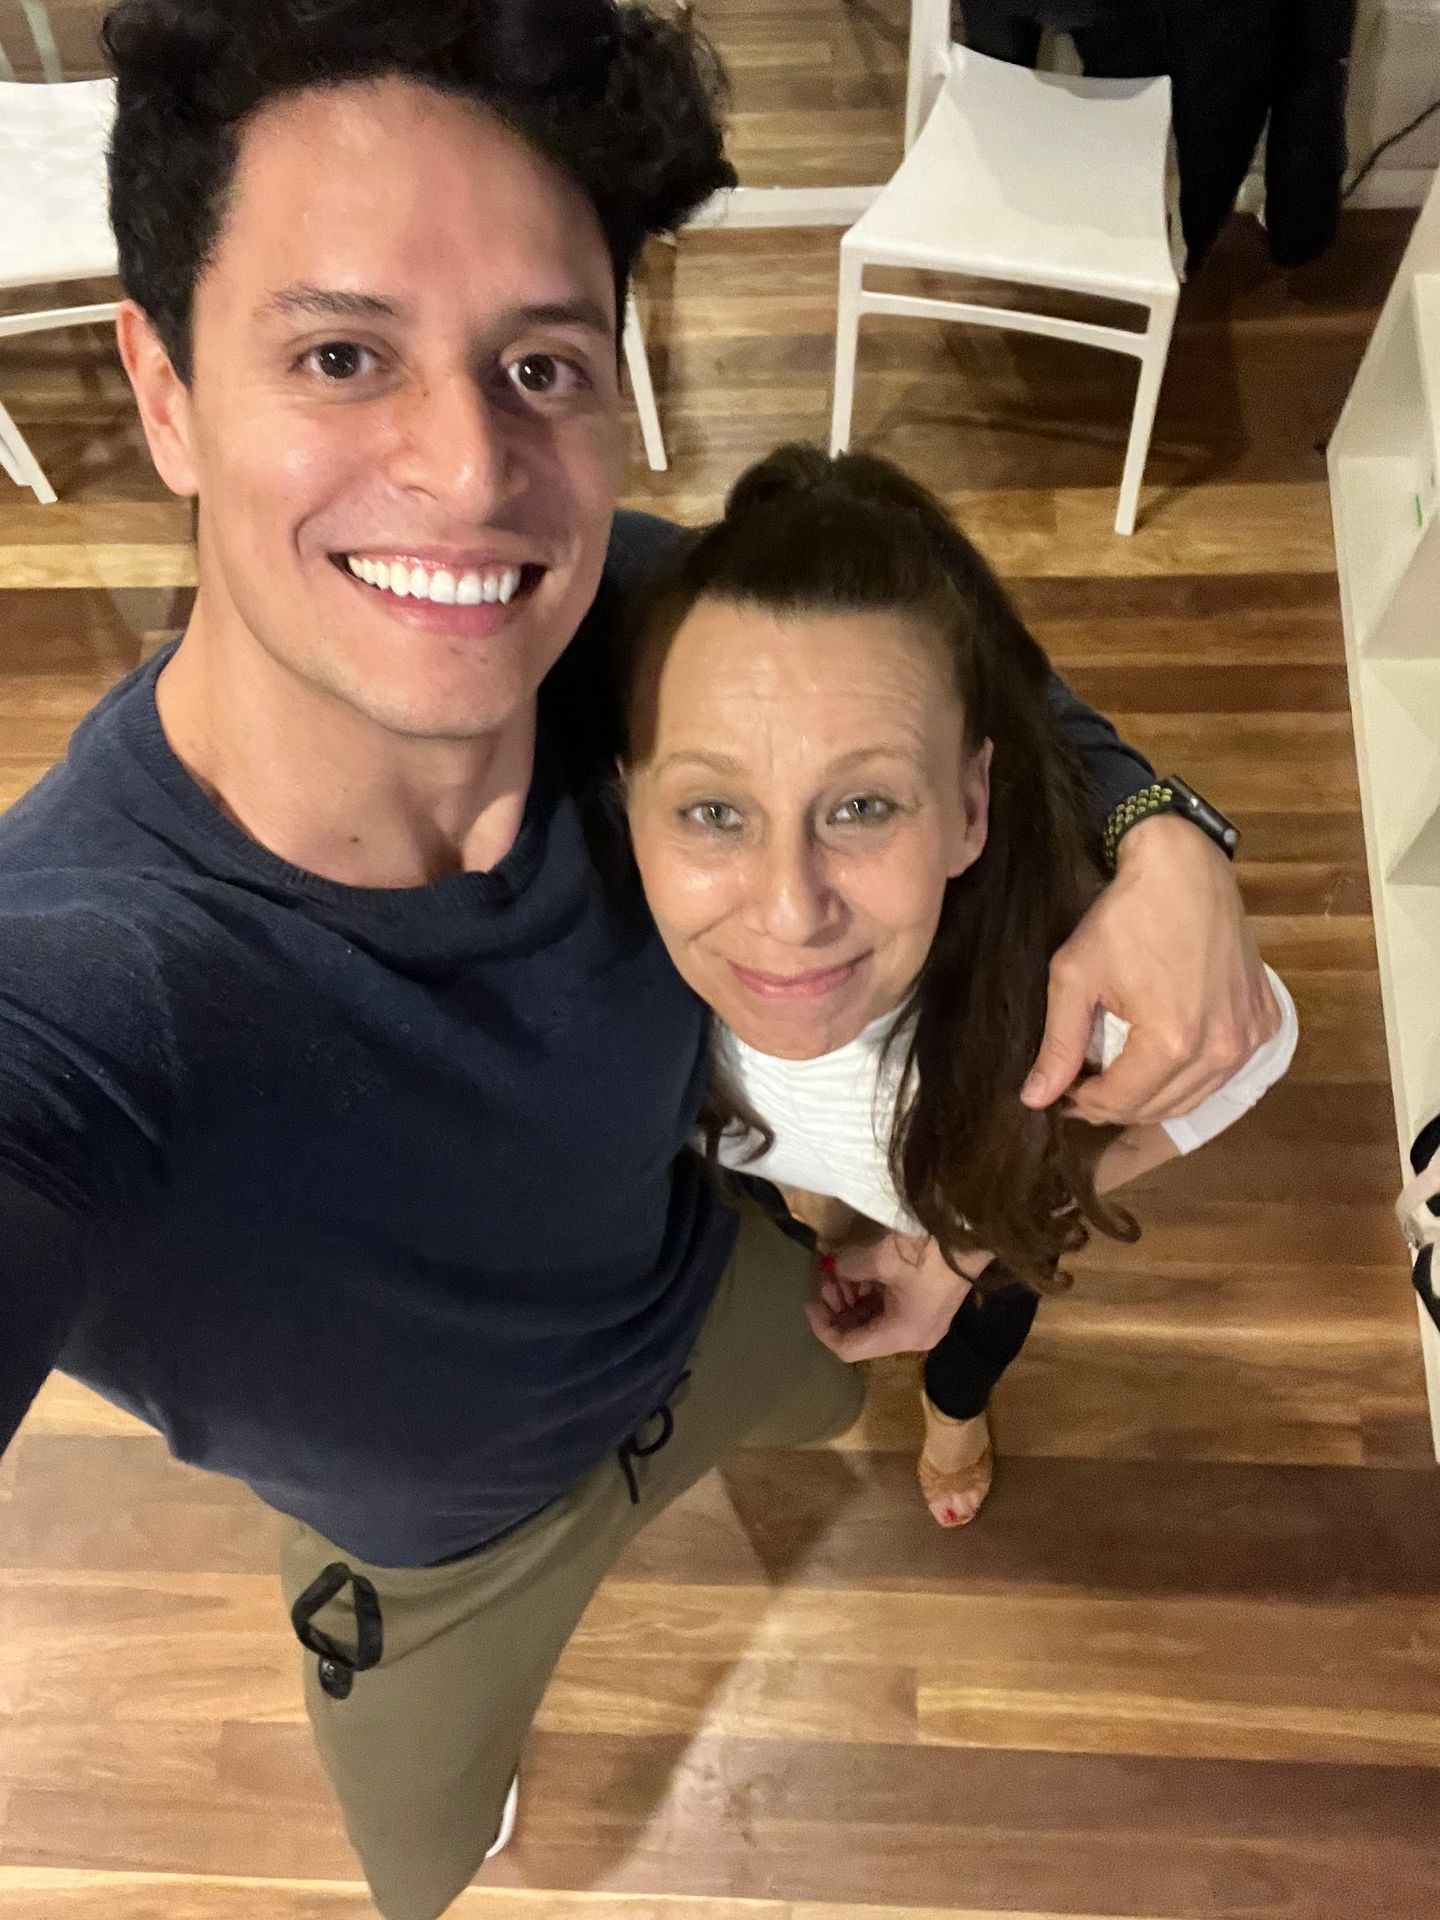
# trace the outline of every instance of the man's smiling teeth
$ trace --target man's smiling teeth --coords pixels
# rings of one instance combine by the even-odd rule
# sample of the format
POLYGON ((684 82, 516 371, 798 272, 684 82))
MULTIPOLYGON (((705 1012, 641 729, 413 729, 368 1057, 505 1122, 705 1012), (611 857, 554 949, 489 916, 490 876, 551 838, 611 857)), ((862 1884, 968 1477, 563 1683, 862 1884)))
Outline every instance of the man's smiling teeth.
POLYGON ((519 568, 496 568, 457 574, 446 569, 431 569, 401 561, 388 562, 347 556, 348 570, 363 582, 400 598, 412 598, 444 605, 508 604, 519 590, 522 576, 519 568))

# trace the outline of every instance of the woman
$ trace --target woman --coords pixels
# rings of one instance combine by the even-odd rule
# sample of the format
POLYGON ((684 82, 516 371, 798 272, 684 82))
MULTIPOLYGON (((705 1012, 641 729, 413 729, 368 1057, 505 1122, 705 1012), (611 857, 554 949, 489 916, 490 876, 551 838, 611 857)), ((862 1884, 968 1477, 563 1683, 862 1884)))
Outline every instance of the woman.
MULTIPOLYGON (((789 447, 767 458, 738 482, 722 522, 691 540, 636 619, 627 662, 626 802, 635 854, 652 910, 676 967, 717 1016, 708 1150, 723 1166, 765 1178, 827 1249, 892 1230, 914 1237, 916 1258, 942 1258, 975 1287, 925 1366, 922 1492, 941 1525, 971 1520, 990 1487, 987 1395, 1028 1334, 1038 1294, 1063 1283, 1058 1264, 1096 1229, 1126 1239, 1138 1229, 1102 1195, 1221 1131, 1286 1069, 1296 1038, 1293 1003, 1272 974, 1283 1029, 1228 1086, 1183 1121, 1117 1132, 1025 1108, 1018 1096, 1043 1031, 1049 963, 1103 882, 1087 823, 1080 773, 1046 706, 1047 662, 986 565, 929 494, 881 460, 789 447)), ((865 1290, 823 1265, 817 1331, 854 1322, 872 1309, 865 1290)), ((1097 1022, 1097 1055, 1118 1052, 1124 1026, 1097 1022)))

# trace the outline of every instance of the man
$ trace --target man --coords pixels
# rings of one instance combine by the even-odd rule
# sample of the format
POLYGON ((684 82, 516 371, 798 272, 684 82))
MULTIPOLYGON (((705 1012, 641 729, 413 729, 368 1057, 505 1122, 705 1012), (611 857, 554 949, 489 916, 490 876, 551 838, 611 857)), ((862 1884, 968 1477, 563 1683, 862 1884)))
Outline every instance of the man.
MULTIPOLYGON (((287 1517, 283 1565, 317 1738, 380 1909, 391 1920, 433 1920, 466 1885, 496 1832, 522 1737, 559 1651, 600 1577, 634 1529, 742 1438, 783 1444, 836 1431, 856 1410, 856 1376, 808 1332, 806 1259, 759 1217, 737 1225, 686 1149, 707 1065, 701 1013, 670 970, 627 870, 600 857, 581 789, 597 752, 601 657, 620 588, 666 540, 663 527, 612 517, 622 464, 616 320, 637 247, 725 183, 713 70, 682 29, 611 1, 126 0, 106 26, 119 84, 112 201, 128 295, 118 336, 157 465, 170 487, 198 500, 200 592, 183 640, 118 687, 79 728, 68 759, 0 823, 0 1443, 55 1364, 151 1421, 182 1459, 240 1477, 287 1517)), ((1100 999, 1137 1027, 1124 1064, 1077 1098, 1087 1113, 1144 1116, 1192 1104, 1263 1037, 1268 1016, 1226 861, 1190 825, 1155 817, 1128 835, 1117 880, 1060 960, 1034 1103, 1060 1098, 1075 1073, 1100 999), (1156 989, 1155 952, 1177 962, 1156 989)), ((903 1351, 956 1300, 960 1281, 891 1261, 865 1351, 903 1351)), ((1146 784, 1149 769, 1057 688, 1107 806, 1146 784)))

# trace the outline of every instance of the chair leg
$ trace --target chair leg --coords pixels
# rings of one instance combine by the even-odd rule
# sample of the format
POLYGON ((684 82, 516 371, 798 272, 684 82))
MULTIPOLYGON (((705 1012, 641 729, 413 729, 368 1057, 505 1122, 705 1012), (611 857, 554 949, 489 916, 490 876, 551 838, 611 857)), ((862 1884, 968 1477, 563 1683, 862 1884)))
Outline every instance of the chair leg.
POLYGON ((1128 536, 1134 532, 1141 485, 1176 312, 1176 299, 1163 299, 1153 304, 1147 328, 1144 353, 1140 360, 1140 372, 1115 525, 1116 533, 1128 536))
POLYGON ((0 468, 10 480, 18 486, 28 486, 28 479, 22 475, 17 455, 11 451, 11 442, 7 436, 6 425, 8 418, 0 408, 0 468))
POLYGON ((0 404, 0 467, 19 486, 33 491, 41 505, 55 504, 57 496, 15 423, 4 407, 0 404))
POLYGON ((648 461, 652 471, 665 472, 669 464, 653 386, 644 336, 633 293, 627 305, 624 333, 624 348, 632 391, 648 461))
POLYGON ((836 350, 830 452, 833 457, 848 450, 852 427, 864 264, 862 256, 842 243, 837 309, 836 350))

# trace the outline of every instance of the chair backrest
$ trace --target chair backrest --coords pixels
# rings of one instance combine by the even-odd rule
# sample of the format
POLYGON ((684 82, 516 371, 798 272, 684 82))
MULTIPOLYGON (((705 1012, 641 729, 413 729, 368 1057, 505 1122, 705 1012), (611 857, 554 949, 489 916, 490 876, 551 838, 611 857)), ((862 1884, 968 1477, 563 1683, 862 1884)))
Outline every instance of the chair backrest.
POLYGON ((952 0, 911 0, 911 12, 905 128, 905 148, 908 152, 935 103, 948 71, 951 45, 952 0))
POLYGON ((1163 178, 1171 115, 1171 83, 1168 77, 1117 80, 1033 70, 986 56, 958 44, 950 50, 945 87, 999 177, 1022 178, 1028 175, 1049 181, 1058 203, 1064 202, 1066 182, 1053 179, 1052 151, 1065 152, 1069 169, 1086 179, 1104 175, 1117 153, 1125 153, 1135 175, 1135 185, 1148 197, 1152 179, 1163 178))
MULTIPOLYGON (((48 83, 60 83, 64 77, 58 46, 45 0, 18 0, 39 58, 44 80, 48 83)), ((0 79, 14 81, 16 74, 12 61, 4 45, 0 42, 0 79)))

